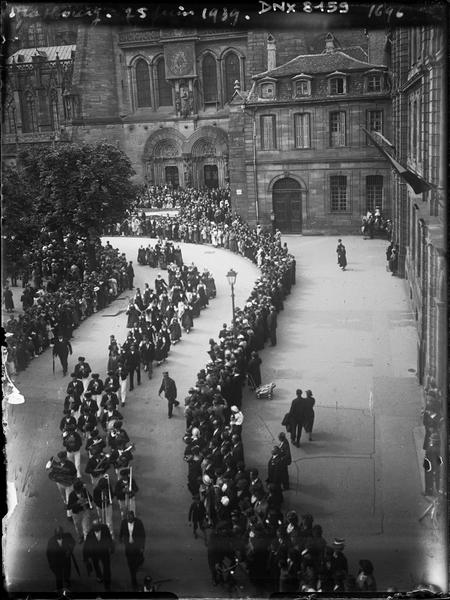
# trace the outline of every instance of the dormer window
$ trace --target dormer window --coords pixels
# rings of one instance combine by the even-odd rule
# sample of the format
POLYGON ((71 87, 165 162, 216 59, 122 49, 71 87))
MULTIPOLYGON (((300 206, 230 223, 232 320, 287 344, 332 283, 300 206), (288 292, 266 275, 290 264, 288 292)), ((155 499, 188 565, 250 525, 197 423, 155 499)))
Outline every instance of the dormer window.
POLYGON ((293 88, 294 98, 299 98, 311 95, 311 82, 312 76, 302 73, 292 78, 293 82, 293 88))
POLYGON ((336 76, 329 79, 329 91, 330 95, 337 95, 346 93, 346 81, 344 77, 336 76))
POLYGON ((366 86, 366 91, 370 93, 379 92, 383 90, 383 82, 382 73, 378 71, 372 71, 365 74, 366 86))
POLYGON ((274 99, 276 95, 276 80, 272 78, 266 78, 260 82, 260 97, 263 99, 274 99))
POLYGON ((295 83, 295 92, 296 96, 303 96, 310 95, 310 82, 307 80, 300 80, 295 83))

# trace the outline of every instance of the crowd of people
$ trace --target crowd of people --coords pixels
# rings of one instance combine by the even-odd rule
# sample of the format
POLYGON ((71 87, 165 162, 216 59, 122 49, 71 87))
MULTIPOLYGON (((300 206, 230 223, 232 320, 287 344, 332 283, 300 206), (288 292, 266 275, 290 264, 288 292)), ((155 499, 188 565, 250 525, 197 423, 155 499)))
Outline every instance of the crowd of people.
MULTIPOLYGON (((120 345, 113 334, 109 337, 107 374, 104 379, 92 370, 85 357, 79 356, 66 390, 63 415, 60 426, 64 448, 48 461, 49 477, 55 481, 67 511, 67 516, 73 523, 78 542, 83 545, 82 555, 89 574, 94 571, 98 581, 103 583, 107 591, 111 585, 111 558, 117 533, 113 520, 113 507, 117 501, 121 519, 118 539, 123 542, 133 590, 138 589, 137 572, 144 559, 145 529, 141 520, 136 517, 136 499, 139 489, 133 469, 134 445, 124 426, 124 409, 136 384, 141 385, 141 368, 151 380, 155 367, 166 362, 172 344, 178 343, 182 336, 182 327, 187 334, 192 329, 194 320, 215 294, 207 295, 205 281, 213 279, 207 270, 201 274, 195 265, 183 265, 182 255, 167 241, 161 248, 161 252, 168 257, 168 282, 159 272, 151 289, 147 282, 142 292, 137 287, 127 309, 128 336, 120 345), (81 456, 84 445, 86 462, 82 473, 81 456), (91 492, 82 478, 88 478, 92 486, 91 492)), ((71 557, 76 542, 71 534, 58 527, 50 541, 47 553, 49 564, 55 574, 58 589, 70 586, 71 557)), ((72 352, 71 342, 60 334, 53 347, 53 355, 59 357, 64 375, 68 367, 68 357, 72 352)), ((164 372, 160 393, 164 391, 168 399, 169 419, 176 401, 176 387, 173 399, 170 394, 168 372, 164 372)))
MULTIPOLYGON (((139 204, 123 223, 117 225, 111 233, 119 235, 132 235, 163 239, 179 242, 202 244, 210 244, 214 247, 220 247, 242 255, 261 266, 264 260, 266 249, 261 246, 262 234, 267 233, 259 223, 256 228, 250 228, 240 216, 231 210, 229 190, 197 190, 188 188, 180 191, 167 187, 157 188, 158 205, 165 207, 174 205, 179 210, 174 214, 146 213, 143 205, 139 204)), ((277 230, 274 235, 277 241, 281 239, 281 233, 277 230)))
MULTIPOLYGON (((234 327, 223 325, 217 340, 211 339, 208 354, 211 361, 197 374, 197 380, 185 400, 186 429, 184 458, 188 465, 187 486, 193 497, 188 515, 196 538, 201 531, 207 539, 208 562, 214 584, 228 583, 231 568, 243 567, 253 585, 262 591, 335 591, 374 590, 376 586, 371 561, 361 559, 357 576, 350 576, 344 550, 344 539, 336 539, 329 546, 322 536, 322 529, 310 514, 302 515, 293 510, 283 513, 283 492, 289 489, 288 467, 291 461, 289 444, 283 431, 279 436, 279 444, 273 448, 266 475, 246 465, 241 432, 245 423, 245 411, 242 405, 243 387, 247 381, 251 389, 261 383, 260 354, 266 343, 276 344, 277 315, 283 308, 283 303, 295 281, 295 261, 272 235, 259 233, 259 239, 265 255, 260 264, 262 274, 243 309, 238 309, 234 327)), ((292 415, 294 443, 299 443, 302 425, 308 432, 311 440, 312 422, 309 414, 308 422, 300 422, 297 413, 292 415)), ((314 403, 307 394, 306 402, 312 407, 314 403)))
POLYGON ((383 216, 379 207, 375 207, 375 211, 368 210, 366 214, 362 218, 362 222, 361 231, 363 236, 372 239, 375 237, 380 237, 390 239, 392 232, 392 221, 383 216))
POLYGON ((10 315, 4 324, 8 345, 8 368, 10 376, 25 369, 31 360, 48 348, 60 334, 66 339, 70 339, 78 325, 92 314, 106 307, 126 289, 131 287, 134 274, 132 266, 123 254, 109 244, 102 246, 100 240, 90 243, 72 234, 60 239, 54 234, 44 231, 40 239, 32 242, 29 249, 24 253, 23 260, 13 268, 10 274, 12 285, 17 285, 18 279, 21 279, 22 290, 21 297, 23 312, 16 314, 14 304, 9 286, 5 288, 4 296, 5 306, 10 315))
MULTIPOLYGON (((57 485, 82 549, 85 563, 109 591, 111 582, 111 558, 117 533, 124 544, 133 589, 137 589, 136 573, 143 560, 146 533, 142 521, 136 517, 136 495, 139 491, 132 465, 135 447, 125 429, 123 411, 136 382, 141 385, 141 369, 152 379, 155 367, 166 363, 171 346, 192 330, 194 320, 215 295, 214 279, 208 271, 200 273, 195 265, 184 265, 178 242, 209 244, 236 252, 256 263, 262 272, 243 308, 236 308, 233 325, 223 324, 216 340, 210 338, 209 360, 186 396, 184 409, 186 422, 184 459, 188 466, 187 486, 193 498, 188 513, 195 538, 200 530, 207 542, 207 559, 214 585, 224 582, 233 565, 240 565, 260 591, 307 592, 375 591, 376 587, 371 560, 360 559, 357 574, 352 576, 344 552, 345 540, 337 537, 329 545, 313 515, 292 510, 283 512, 284 495, 289 489, 290 446, 285 434, 281 432, 264 474, 246 464, 242 436, 245 419, 242 390, 247 383, 253 390, 262 383, 260 353, 267 343, 277 345, 277 318, 296 279, 296 263, 279 233, 250 227, 231 210, 229 190, 176 190, 163 186, 147 190, 127 219, 106 233, 121 235, 141 235, 159 239, 156 245, 138 248, 137 263, 167 271, 168 281, 159 273, 152 288, 136 289, 127 311, 128 338, 120 345, 111 335, 106 378, 92 372, 84 357, 79 358, 69 382, 60 426, 64 449, 48 461, 49 476, 57 485), (178 209, 173 216, 146 214, 148 208, 178 209), (112 509, 117 500, 122 525, 115 530, 112 509), (87 455, 84 474, 80 471, 83 446, 87 455), (92 491, 82 479, 89 477, 92 491)), ((67 371, 73 330, 84 319, 118 297, 124 289, 133 289, 134 266, 108 242, 103 248, 98 242, 93 249, 73 235, 58 241, 49 235, 32 245, 21 272, 24 314, 7 320, 9 371, 24 369, 30 359, 52 344, 54 356, 59 356, 64 375, 67 371), (89 269, 89 255, 94 249, 97 268, 89 269)), ((59 589, 70 585, 70 564, 76 539, 59 527, 48 544, 47 557, 59 589)), ((166 392, 169 419, 178 401, 171 393, 166 370, 160 390, 166 392)), ((296 446, 300 441, 301 428, 297 422, 290 439, 296 446)), ((302 424, 311 437, 312 422, 302 424)), ((10 281, 17 284, 17 272, 10 281)))

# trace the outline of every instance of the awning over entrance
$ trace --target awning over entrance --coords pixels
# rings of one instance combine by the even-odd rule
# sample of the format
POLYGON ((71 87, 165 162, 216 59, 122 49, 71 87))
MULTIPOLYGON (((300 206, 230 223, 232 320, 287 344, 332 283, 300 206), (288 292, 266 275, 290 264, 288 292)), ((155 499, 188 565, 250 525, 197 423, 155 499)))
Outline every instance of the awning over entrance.
MULTIPOLYGON (((400 163, 375 139, 374 135, 362 127, 363 130, 377 148, 390 163, 391 165, 401 178, 405 180, 411 187, 416 195, 427 191, 435 186, 424 179, 400 163)), ((392 144, 389 143, 389 147, 393 148, 392 144)), ((382 139, 388 141, 382 135, 382 139)))

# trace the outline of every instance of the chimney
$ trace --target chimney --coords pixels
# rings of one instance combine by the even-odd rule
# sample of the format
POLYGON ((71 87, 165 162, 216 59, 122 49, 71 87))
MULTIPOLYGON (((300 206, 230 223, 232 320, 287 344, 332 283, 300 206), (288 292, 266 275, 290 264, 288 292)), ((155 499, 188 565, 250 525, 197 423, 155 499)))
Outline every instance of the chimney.
POLYGON ((276 66, 276 46, 274 37, 270 34, 269 34, 267 38, 267 70, 271 70, 275 68, 276 66))
POLYGON ((328 53, 334 52, 335 48, 334 42, 334 38, 332 34, 330 33, 328 33, 325 39, 326 44, 325 48, 325 52, 328 53))

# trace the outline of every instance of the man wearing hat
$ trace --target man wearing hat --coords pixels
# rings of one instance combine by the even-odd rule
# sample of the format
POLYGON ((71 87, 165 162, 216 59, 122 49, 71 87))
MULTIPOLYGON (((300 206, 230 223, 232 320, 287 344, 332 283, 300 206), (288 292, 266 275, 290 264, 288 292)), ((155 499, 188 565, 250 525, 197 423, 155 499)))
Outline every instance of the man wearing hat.
POLYGON ((345 540, 342 538, 334 538, 332 546, 333 552, 330 559, 331 567, 331 571, 334 583, 333 591, 343 591, 344 582, 348 574, 348 562, 343 552, 345 545, 345 540))
POLYGON ((159 397, 163 391, 168 402, 168 419, 172 418, 173 407, 174 403, 178 407, 180 403, 176 400, 177 394, 177 390, 176 385, 174 380, 169 377, 168 371, 163 372, 163 379, 158 393, 159 397))
POLYGON ((116 395, 119 389, 120 385, 120 384, 118 376, 113 370, 108 370, 107 375, 104 382, 104 387, 105 391, 112 391, 116 393, 116 395))
POLYGON ((81 356, 78 359, 78 363, 74 366, 74 371, 78 379, 82 380, 84 392, 87 390, 89 376, 92 370, 89 364, 86 362, 85 357, 81 356))
POLYGON ((278 446, 273 446, 272 454, 268 462, 268 474, 266 482, 275 484, 280 486, 283 482, 284 478, 284 468, 285 460, 283 454, 278 446))
POLYGON ((119 478, 116 483, 114 491, 114 494, 119 503, 120 513, 123 520, 130 509, 136 515, 136 502, 135 495, 139 490, 139 488, 132 473, 131 468, 125 468, 120 471, 119 478), (131 486, 130 483, 130 476, 131 478, 131 486))
POLYGON ((63 445, 66 449, 67 453, 67 458, 74 463, 77 471, 77 477, 81 477, 80 462, 81 460, 80 451, 82 444, 82 439, 80 435, 76 430, 76 423, 70 423, 66 428, 66 429, 63 433, 63 445))
POLYGON ((110 460, 110 456, 102 451, 99 452, 97 449, 91 446, 89 450, 89 457, 85 469, 85 473, 90 475, 92 485, 97 485, 99 478, 103 476, 109 469, 111 465, 110 460))
POLYGON ((89 432, 89 436, 86 442, 85 449, 93 455, 94 455, 100 452, 105 448, 106 444, 103 438, 101 437, 97 428, 95 428, 89 432))
POLYGON ((144 334, 143 339, 140 344, 139 347, 142 363, 144 367, 144 371, 147 371, 148 377, 150 379, 152 378, 153 370, 153 362, 155 358, 155 345, 153 341, 149 335, 144 334))
MULTIPOLYGON (((193 528, 193 534, 196 539, 198 537, 197 530, 199 527, 203 534, 205 534, 205 527, 204 523, 206 515, 205 508, 203 504, 200 500, 199 494, 195 494, 189 510, 188 519, 189 524, 193 523, 192 524, 193 528)), ((206 543, 206 536, 205 541, 206 543)))
POLYGON ((63 369, 63 373, 64 377, 67 373, 68 367, 68 354, 72 355, 72 349, 71 345, 69 341, 64 339, 63 335, 59 335, 53 346, 53 357, 58 356, 60 360, 63 369))
POLYGON ((275 346, 277 343, 276 331, 277 327, 277 314, 275 306, 272 305, 270 308, 270 311, 266 318, 267 330, 269 335, 271 346, 275 346))
POLYGON ((76 543, 73 537, 70 533, 64 532, 63 527, 59 526, 55 529, 54 534, 48 541, 46 553, 47 560, 50 568, 54 574, 56 579, 56 588, 59 593, 64 589, 70 588, 71 584, 71 564, 73 552, 76 543))
POLYGON ((128 370, 125 365, 126 364, 122 364, 118 366, 116 373, 118 377, 120 387, 119 391, 121 406, 124 407, 125 405, 127 394, 127 390, 128 370))
POLYGON ((89 413, 95 416, 97 416, 99 411, 99 407, 97 403, 93 398, 91 392, 87 391, 84 394, 84 398, 80 406, 80 410, 82 409, 86 409, 90 412, 89 413))
POLYGON ((104 412, 107 408, 111 410, 117 410, 119 403, 119 399, 112 386, 107 386, 101 400, 99 409, 97 417, 101 420, 104 412))
POLYGON ((136 371, 137 383, 139 386, 141 383, 141 372, 140 368, 141 362, 141 356, 139 350, 134 343, 130 345, 130 350, 127 357, 127 363, 129 374, 129 390, 133 392, 134 386, 134 374, 136 371))
POLYGON ((92 528, 88 533, 85 540, 83 548, 83 558, 89 575, 92 571, 92 564, 97 577, 97 582, 103 582, 106 591, 110 591, 111 577, 111 572, 110 557, 114 550, 114 544, 108 526, 99 522, 101 521, 95 520, 93 523, 92 528))
POLYGON ((426 450, 423 466, 425 473, 425 496, 433 496, 439 493, 441 484, 440 480, 441 478, 441 465, 444 463, 440 451, 440 433, 435 432, 430 435, 428 446, 426 450))
POLYGON ((55 460, 52 456, 46 465, 46 469, 50 471, 48 477, 56 483, 64 504, 67 511, 67 516, 70 520, 72 517, 72 512, 67 507, 68 499, 70 494, 73 489, 73 484, 77 478, 77 472, 74 463, 67 459, 67 451, 59 451, 55 460))
POLYGON ((104 385, 98 373, 92 373, 91 375, 92 379, 89 382, 87 386, 87 391, 91 393, 93 399, 100 405, 101 397, 102 393, 104 389, 104 385))
POLYGON ((288 467, 292 462, 291 453, 289 443, 284 432, 280 432, 278 436, 279 442, 279 447, 283 458, 282 469, 282 476, 281 483, 285 491, 289 489, 289 476, 288 467))
POLYGON ((84 391, 83 383, 78 377, 75 371, 70 374, 72 379, 69 383, 66 391, 67 395, 73 396, 75 400, 80 401, 82 395, 84 391))
POLYGON ((135 517, 134 511, 129 510, 125 519, 122 521, 120 529, 120 541, 124 544, 126 557, 130 573, 132 586, 135 591, 138 587, 137 580, 137 571, 144 561, 145 538, 146 538, 144 526, 141 520, 135 517))
POLYGON ((296 389, 296 398, 292 401, 289 413, 290 417, 291 427, 291 441, 295 446, 299 447, 300 445, 301 434, 305 423, 305 404, 301 389, 296 389))
POLYGON ((90 528, 91 512, 93 507, 91 494, 89 493, 81 479, 78 479, 74 482, 73 489, 69 495, 67 507, 72 513, 74 526, 79 538, 81 544, 86 537, 90 528))
POLYGON ((108 475, 103 475, 98 481, 97 485, 93 490, 93 499, 97 512, 99 520, 108 526, 112 538, 114 541, 113 512, 112 501, 113 495, 113 491, 111 488, 111 484, 108 475))

